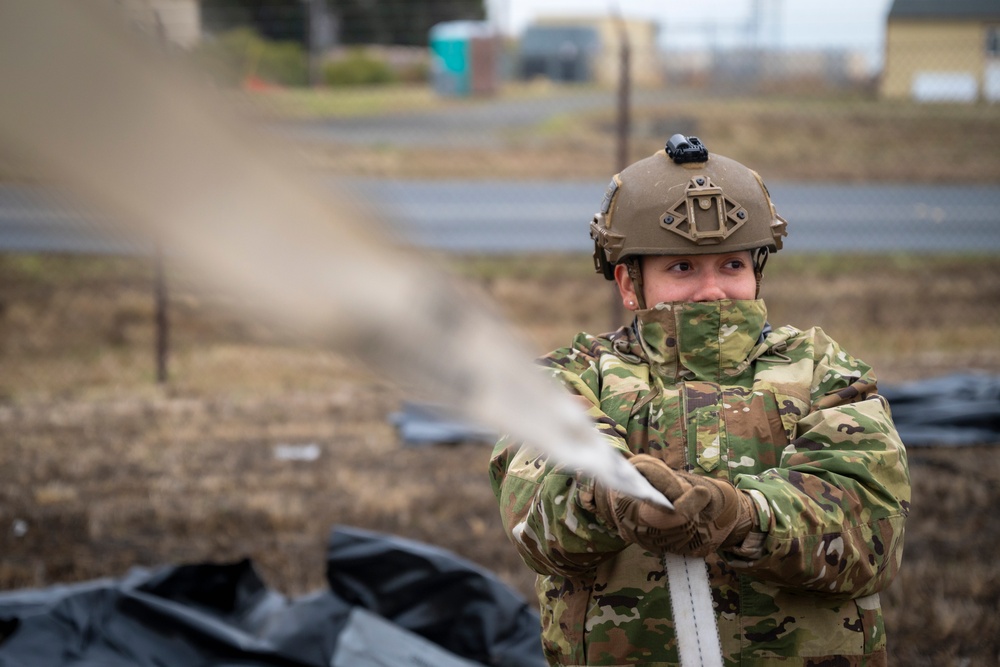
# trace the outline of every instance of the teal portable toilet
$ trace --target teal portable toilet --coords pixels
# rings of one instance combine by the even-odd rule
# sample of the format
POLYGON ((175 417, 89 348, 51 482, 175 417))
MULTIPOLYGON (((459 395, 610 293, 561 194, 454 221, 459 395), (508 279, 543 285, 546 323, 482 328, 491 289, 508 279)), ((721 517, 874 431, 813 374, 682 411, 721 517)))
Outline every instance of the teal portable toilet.
POLYGON ((429 31, 433 87, 438 94, 449 96, 463 96, 493 92, 495 81, 496 55, 496 42, 490 25, 484 21, 449 21, 436 24, 429 31))

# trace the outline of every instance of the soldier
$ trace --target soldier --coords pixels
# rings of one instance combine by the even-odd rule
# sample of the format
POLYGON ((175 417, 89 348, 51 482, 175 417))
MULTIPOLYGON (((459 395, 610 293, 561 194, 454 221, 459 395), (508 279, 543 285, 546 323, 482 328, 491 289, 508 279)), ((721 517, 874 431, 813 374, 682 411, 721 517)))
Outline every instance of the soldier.
POLYGON ((709 153, 697 138, 674 135, 666 148, 616 174, 591 225, 597 271, 615 281, 626 309, 636 312, 632 324, 605 335, 578 334, 571 346, 552 352, 539 362, 583 403, 608 446, 615 447, 676 506, 674 511, 635 500, 573 470, 556 465, 526 445, 502 438, 494 450, 489 471, 506 530, 524 562, 536 572, 544 654, 552 665, 679 665, 663 554, 705 558, 725 665, 885 665, 886 641, 879 597, 899 569, 910 490, 906 454, 870 366, 848 354, 819 328, 770 327, 758 289, 768 254, 781 248, 786 227, 758 174, 733 160, 709 153))

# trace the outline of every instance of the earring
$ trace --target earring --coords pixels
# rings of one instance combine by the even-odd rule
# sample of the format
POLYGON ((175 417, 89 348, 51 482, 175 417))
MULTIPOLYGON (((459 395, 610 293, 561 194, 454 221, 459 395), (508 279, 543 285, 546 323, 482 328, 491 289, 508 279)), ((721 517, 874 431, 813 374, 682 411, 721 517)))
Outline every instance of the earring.
POLYGON ((630 307, 634 307, 635 306, 635 302, 633 300, 629 300, 628 302, 628 306, 630 307))

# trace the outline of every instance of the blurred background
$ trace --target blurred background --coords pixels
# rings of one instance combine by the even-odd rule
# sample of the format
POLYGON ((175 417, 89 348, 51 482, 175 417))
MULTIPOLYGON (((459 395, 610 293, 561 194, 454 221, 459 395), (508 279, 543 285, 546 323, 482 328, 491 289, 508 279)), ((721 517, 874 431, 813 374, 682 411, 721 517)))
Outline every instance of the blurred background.
MULTIPOLYGON (((567 343, 576 331, 604 332, 625 322, 609 285, 593 273, 587 226, 613 173, 660 149, 674 133, 699 137, 708 148, 758 170, 790 228, 785 248, 768 264, 763 290, 774 324, 818 325, 873 367, 889 390, 954 375, 988 381, 1000 371, 1000 6, 993 0, 847 0, 826 4, 763 0, 719 0, 698 3, 580 0, 119 0, 114 3, 133 27, 254 121, 268 138, 286 142, 314 171, 318 182, 341 183, 374 204, 399 241, 444 268, 502 312, 537 354, 567 343)), ((532 578, 505 541, 485 473, 489 450, 481 441, 415 448, 401 438, 391 417, 406 399, 389 378, 373 376, 342 352, 291 345, 268 326, 242 320, 153 246, 109 233, 95 213, 0 145, 0 462, 0 589, 15 589, 122 574, 131 565, 252 557, 272 584, 290 594, 322 585, 322 543, 331 524, 347 523, 433 542, 486 566, 530 598, 532 578)), ((1000 463, 991 436, 961 443, 923 442, 909 451, 915 494, 903 572, 884 598, 893 662, 911 665, 988 665, 1000 661, 1000 521, 991 510, 1000 500, 1000 463)), ((997 430, 996 384, 977 418, 997 430)))

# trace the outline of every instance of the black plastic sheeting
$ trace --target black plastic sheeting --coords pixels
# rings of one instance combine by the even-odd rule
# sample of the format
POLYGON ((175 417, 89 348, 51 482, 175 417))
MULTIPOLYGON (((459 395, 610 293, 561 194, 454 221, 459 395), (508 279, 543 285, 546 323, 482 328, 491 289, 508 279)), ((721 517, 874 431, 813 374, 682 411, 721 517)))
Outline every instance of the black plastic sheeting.
POLYGON ((477 426, 450 414, 443 406, 407 401, 402 403, 400 410, 391 414, 388 419, 396 428, 401 441, 407 446, 420 446, 440 444, 456 444, 466 442, 480 442, 492 445, 497 439, 497 433, 491 429, 477 426))
MULTIPOLYGON (((894 421, 904 443, 907 447, 989 445, 1000 444, 1000 376, 974 373, 957 374, 895 386, 880 386, 880 393, 889 400, 894 421)), ((404 444, 412 446, 482 441, 492 444, 497 439, 495 434, 450 417, 438 406, 416 403, 404 403, 400 411, 392 414, 390 418, 404 444)))
POLYGON ((490 573, 439 548, 400 538, 339 526, 331 534, 327 556, 328 589, 291 600, 265 586, 249 560, 228 564, 197 564, 132 570, 125 577, 0 594, 0 667, 466 667, 491 664, 500 667, 543 667, 538 614, 526 602, 490 573))
POLYGON ((1000 376, 975 373, 949 375, 897 386, 880 387, 880 393, 889 401, 894 422, 906 447, 991 445, 1000 444, 1000 376))

